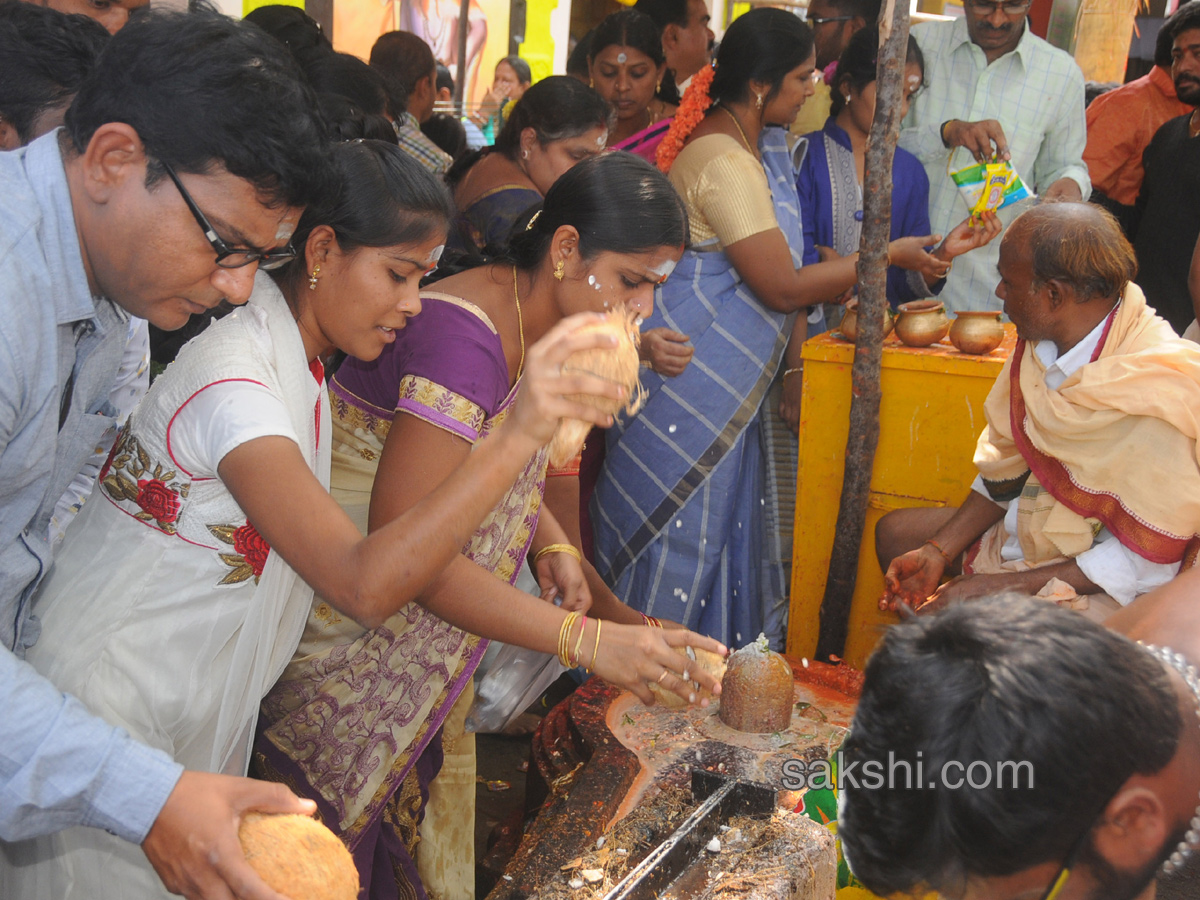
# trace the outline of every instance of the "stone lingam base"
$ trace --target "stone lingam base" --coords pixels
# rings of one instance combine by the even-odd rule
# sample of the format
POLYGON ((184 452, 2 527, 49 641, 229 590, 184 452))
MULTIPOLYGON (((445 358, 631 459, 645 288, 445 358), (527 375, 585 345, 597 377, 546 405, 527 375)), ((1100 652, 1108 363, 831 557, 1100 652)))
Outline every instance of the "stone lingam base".
POLYGON ((594 678, 553 709, 544 720, 533 740, 529 798, 537 814, 487 900, 598 900, 672 832, 696 806, 690 791, 691 770, 699 767, 733 779, 767 785, 777 791, 776 811, 767 818, 734 817, 718 836, 718 845, 702 851, 662 900, 776 900, 833 900, 836 882, 836 847, 830 831, 795 811, 803 793, 784 789, 783 768, 785 761, 827 759, 840 744, 851 722, 862 675, 853 669, 790 660, 795 678, 795 705, 790 728, 774 734, 747 734, 731 730, 718 719, 716 705, 706 708, 645 707, 634 696, 594 678))

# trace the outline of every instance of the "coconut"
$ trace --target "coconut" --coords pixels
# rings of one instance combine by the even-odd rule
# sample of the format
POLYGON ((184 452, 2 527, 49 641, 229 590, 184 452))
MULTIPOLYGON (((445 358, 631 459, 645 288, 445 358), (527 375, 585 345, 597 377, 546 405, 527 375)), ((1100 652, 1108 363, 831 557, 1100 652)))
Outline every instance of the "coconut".
MULTIPOLYGON (((676 648, 676 652, 688 658, 687 670, 703 669, 720 681, 724 675, 726 663, 724 658, 713 652, 688 646, 684 648, 676 648)), ((674 692, 666 689, 656 683, 651 682, 649 686, 657 702, 667 707, 677 708, 687 705, 685 700, 674 692)), ((705 698, 713 699, 713 695, 693 681, 692 683, 696 693, 697 702, 705 698)))
POLYGON ((359 889, 358 873, 351 854, 343 842, 325 825, 309 817, 300 815, 267 815, 251 813, 244 817, 239 830, 239 837, 248 862, 270 888, 294 900, 357 900, 359 889))
MULTIPOLYGON (((598 332, 612 334, 618 342, 616 347, 577 351, 563 363, 563 372, 582 372, 594 375, 625 387, 628 399, 624 402, 580 394, 566 396, 570 399, 614 415, 623 411, 629 414, 636 413, 644 401, 644 392, 639 382, 640 366, 638 348, 640 341, 640 319, 632 312, 623 308, 611 310, 601 321, 580 326, 579 333, 598 332)), ((560 422, 549 447, 549 460, 552 467, 563 467, 580 452, 593 425, 585 421, 564 418, 560 422)))

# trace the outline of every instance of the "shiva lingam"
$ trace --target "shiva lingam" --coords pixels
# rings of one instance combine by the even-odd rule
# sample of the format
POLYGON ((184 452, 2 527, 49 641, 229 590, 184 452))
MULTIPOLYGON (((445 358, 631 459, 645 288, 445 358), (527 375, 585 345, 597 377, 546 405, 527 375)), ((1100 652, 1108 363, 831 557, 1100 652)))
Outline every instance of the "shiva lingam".
POLYGON ((951 326, 949 332, 950 341, 960 352, 973 355, 983 355, 991 352, 1003 341, 1005 333, 1000 311, 959 311, 951 326))
POLYGON ((804 791, 785 788, 785 763, 830 759, 846 735, 861 685, 861 673, 847 667, 787 659, 753 644, 730 659, 722 685, 722 700, 707 707, 645 706, 634 696, 594 677, 549 713, 534 736, 530 777, 535 817, 487 900, 634 900, 638 898, 770 900, 833 900, 838 859, 831 831, 796 811, 803 808, 804 791), (784 713, 776 701, 774 722, 751 722, 754 703, 739 704, 735 696, 761 700, 765 692, 785 696, 784 713), (726 724, 727 716, 755 728, 772 727, 773 731, 741 731, 726 724))
POLYGON ((927 347, 943 339, 949 330, 950 322, 945 313, 943 302, 931 299, 921 299, 899 305, 895 328, 896 334, 904 344, 914 347, 927 347))

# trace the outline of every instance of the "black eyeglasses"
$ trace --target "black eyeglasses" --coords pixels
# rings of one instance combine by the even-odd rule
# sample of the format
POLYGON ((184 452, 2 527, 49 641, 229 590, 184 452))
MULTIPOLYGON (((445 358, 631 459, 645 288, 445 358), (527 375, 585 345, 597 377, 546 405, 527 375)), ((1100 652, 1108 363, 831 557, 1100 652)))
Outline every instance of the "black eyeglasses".
POLYGON ((219 267, 230 269, 240 268, 255 263, 262 269, 267 271, 279 268, 295 258, 297 254, 290 241, 284 248, 261 250, 250 248, 232 247, 219 237, 208 220, 188 192, 170 165, 163 160, 158 161, 174 183, 197 223, 216 254, 216 262, 219 267))
POLYGON ((836 22, 849 21, 857 17, 848 15, 846 16, 822 17, 809 17, 805 20, 812 26, 816 26, 836 22))
POLYGON ((1032 0, 1007 0, 1007 2, 986 2, 986 0, 969 0, 969 4, 975 11, 976 15, 985 17, 990 16, 998 10, 1007 15, 1013 16, 1022 15, 1029 10, 1032 0))

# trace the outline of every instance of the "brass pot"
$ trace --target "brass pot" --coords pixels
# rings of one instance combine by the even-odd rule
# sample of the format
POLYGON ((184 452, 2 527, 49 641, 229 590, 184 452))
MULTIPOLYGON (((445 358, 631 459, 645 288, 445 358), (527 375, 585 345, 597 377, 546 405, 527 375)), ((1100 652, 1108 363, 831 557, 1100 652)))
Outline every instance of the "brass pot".
POLYGON ((923 299, 900 304, 895 326, 897 335, 904 344, 915 347, 928 347, 945 337, 950 327, 950 321, 945 314, 943 302, 931 299, 923 299))
MULTIPOLYGON (((840 333, 847 341, 854 342, 857 336, 857 318, 858 298, 853 298, 844 305, 844 316, 837 328, 840 333)), ((895 323, 895 318, 890 307, 886 307, 884 313, 884 335, 885 339, 892 331, 895 323)))
POLYGON ((1001 311, 964 311, 957 313, 949 332, 950 341, 962 353, 976 355, 984 355, 997 348, 1004 338, 1004 327, 1000 319, 1001 311))

